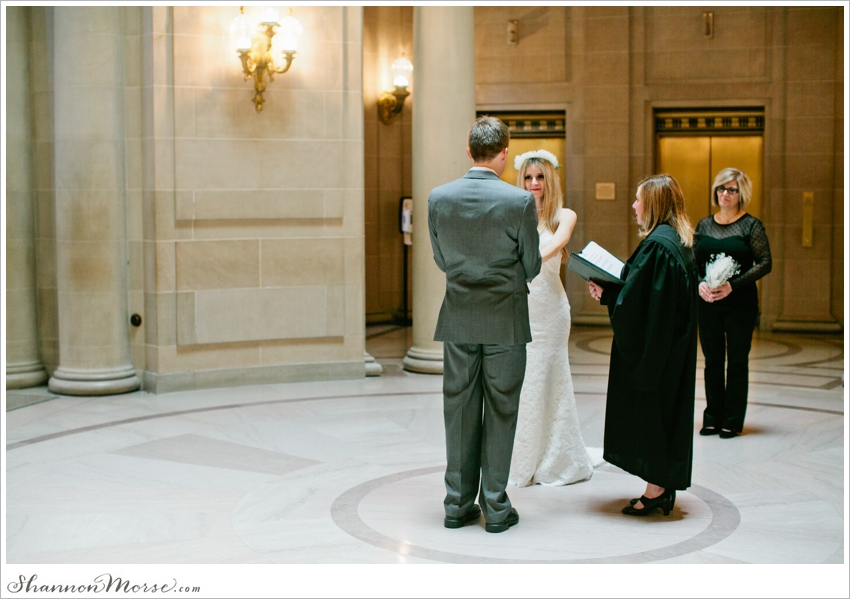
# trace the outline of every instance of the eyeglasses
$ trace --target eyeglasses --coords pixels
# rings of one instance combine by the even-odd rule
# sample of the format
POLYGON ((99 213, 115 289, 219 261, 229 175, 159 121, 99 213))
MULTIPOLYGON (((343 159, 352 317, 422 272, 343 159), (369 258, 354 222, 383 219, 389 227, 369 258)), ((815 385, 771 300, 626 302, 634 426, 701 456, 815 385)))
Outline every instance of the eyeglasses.
POLYGON ((731 195, 733 195, 738 194, 739 190, 738 188, 732 188, 718 187, 716 190, 717 195, 720 195, 725 192, 731 195))

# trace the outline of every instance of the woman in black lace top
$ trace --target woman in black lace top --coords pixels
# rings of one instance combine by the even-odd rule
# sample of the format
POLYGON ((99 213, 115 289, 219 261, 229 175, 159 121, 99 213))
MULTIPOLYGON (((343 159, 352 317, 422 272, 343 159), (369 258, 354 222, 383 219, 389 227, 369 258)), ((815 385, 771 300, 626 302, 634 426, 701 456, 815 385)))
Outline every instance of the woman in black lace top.
POLYGON ((748 356, 759 311, 756 281, 771 271, 772 263, 767 235, 761 221, 744 211, 752 196, 752 185, 748 176, 738 169, 726 168, 717 175, 712 186, 712 203, 720 208, 719 212, 700 221, 696 229, 698 235, 695 252, 701 279, 705 278, 706 263, 715 255, 722 253, 732 257, 740 266, 740 272, 718 288, 712 290, 704 280, 699 285, 699 336, 705 360, 704 376, 707 406, 704 412, 701 435, 719 434, 723 438, 732 438, 742 431, 747 404, 748 382, 748 356))

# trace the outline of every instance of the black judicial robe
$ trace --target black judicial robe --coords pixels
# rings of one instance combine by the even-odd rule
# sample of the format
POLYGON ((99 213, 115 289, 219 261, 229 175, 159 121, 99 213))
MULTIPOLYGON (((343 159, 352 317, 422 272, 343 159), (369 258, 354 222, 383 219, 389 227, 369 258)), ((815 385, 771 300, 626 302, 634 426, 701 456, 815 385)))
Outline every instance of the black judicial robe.
POLYGON ((623 271, 624 286, 604 289, 601 300, 608 308, 614 335, 611 353, 604 436, 604 459, 650 483, 669 489, 687 489, 691 483, 697 344, 697 320, 698 275, 693 250, 682 246, 674 227, 663 224, 656 227, 643 241, 628 260, 623 271))

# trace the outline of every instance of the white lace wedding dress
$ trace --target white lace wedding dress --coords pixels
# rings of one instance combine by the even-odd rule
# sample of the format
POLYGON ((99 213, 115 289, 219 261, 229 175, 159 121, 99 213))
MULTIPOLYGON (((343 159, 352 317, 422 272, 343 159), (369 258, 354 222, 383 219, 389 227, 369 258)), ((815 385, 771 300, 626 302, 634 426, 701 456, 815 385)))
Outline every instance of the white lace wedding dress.
MULTIPOLYGON (((538 483, 544 485, 565 485, 587 479, 592 475, 594 466, 602 463, 602 448, 585 448, 580 429, 568 357, 568 344, 571 320, 569 303, 560 277, 561 253, 543 263, 540 274, 529 284, 529 314, 533 341, 527 345, 527 367, 519 405, 518 420, 508 483, 524 486, 538 483)), ((545 230, 540 233, 540 248, 546 246, 552 239, 552 233, 545 230)))

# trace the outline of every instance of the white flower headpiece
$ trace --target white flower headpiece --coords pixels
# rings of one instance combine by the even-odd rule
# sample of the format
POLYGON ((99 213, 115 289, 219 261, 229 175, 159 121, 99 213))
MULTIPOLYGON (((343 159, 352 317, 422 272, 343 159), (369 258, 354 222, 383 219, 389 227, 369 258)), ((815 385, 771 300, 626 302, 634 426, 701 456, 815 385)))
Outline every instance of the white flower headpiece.
POLYGON ((521 168, 523 163, 532 158, 536 158, 550 162, 555 169, 559 169, 561 165, 559 163, 555 155, 547 150, 540 149, 539 150, 527 152, 515 157, 514 166, 518 172, 521 168))

